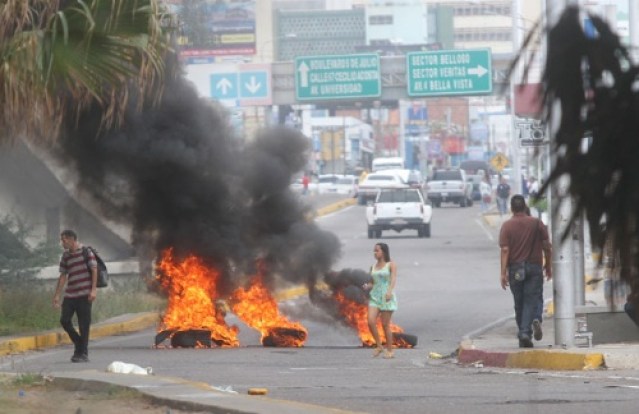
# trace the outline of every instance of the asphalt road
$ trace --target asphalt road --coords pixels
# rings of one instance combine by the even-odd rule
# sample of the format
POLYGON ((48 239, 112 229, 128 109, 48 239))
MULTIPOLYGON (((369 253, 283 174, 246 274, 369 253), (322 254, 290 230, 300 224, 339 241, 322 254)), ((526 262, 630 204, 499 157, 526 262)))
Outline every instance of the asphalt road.
MULTIPOLYGON (((429 359, 428 354, 433 351, 446 355, 454 350, 463 335, 512 312, 511 295, 498 287, 498 253, 494 231, 484 227, 477 214, 477 207, 463 209, 451 206, 435 209, 431 239, 419 239, 413 231, 383 234, 382 239, 390 245, 392 258, 398 263, 398 287, 399 308, 394 319, 407 332, 419 336, 418 348, 397 351, 395 360, 371 359, 371 351, 361 347, 354 332, 337 324, 303 298, 294 299, 282 304, 282 308, 308 328, 309 338, 304 348, 262 348, 258 335, 230 316, 226 321, 240 325, 242 347, 231 349, 153 349, 154 330, 149 330, 131 335, 96 340, 91 343, 91 362, 87 364, 69 364, 70 348, 66 347, 31 353, 4 359, 0 362, 0 370, 41 373, 88 369, 105 369, 110 362, 117 360, 153 367, 155 374, 201 381, 217 387, 229 387, 243 394, 250 387, 268 387, 270 397, 370 413, 532 413, 550 411, 560 413, 634 413, 639 399, 638 379, 614 377, 606 372, 588 373, 543 373, 456 366, 453 359, 429 359)), ((372 263, 373 240, 367 240, 363 206, 354 206, 318 219, 319 226, 338 234, 343 246, 343 254, 336 270, 347 267, 367 269, 372 263)))

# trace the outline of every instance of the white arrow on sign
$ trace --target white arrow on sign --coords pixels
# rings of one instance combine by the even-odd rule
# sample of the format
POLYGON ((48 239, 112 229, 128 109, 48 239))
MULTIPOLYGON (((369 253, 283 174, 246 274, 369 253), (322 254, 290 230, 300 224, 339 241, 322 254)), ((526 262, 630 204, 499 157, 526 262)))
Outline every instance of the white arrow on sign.
POLYGON ((303 87, 308 87, 308 76, 309 68, 304 61, 298 66, 298 71, 300 72, 301 82, 300 86, 303 87))
POLYGON ((477 77, 481 77, 488 73, 488 70, 482 66, 478 64, 476 68, 472 68, 468 69, 468 73, 471 75, 477 75, 477 77))
POLYGON ((261 83, 256 80, 255 76, 251 76, 250 81, 250 83, 245 83, 246 88, 253 94, 259 90, 261 86, 261 83))
POLYGON ((223 95, 227 95, 229 89, 232 89, 233 85, 227 78, 223 78, 218 81, 216 85, 216 89, 221 89, 223 95))

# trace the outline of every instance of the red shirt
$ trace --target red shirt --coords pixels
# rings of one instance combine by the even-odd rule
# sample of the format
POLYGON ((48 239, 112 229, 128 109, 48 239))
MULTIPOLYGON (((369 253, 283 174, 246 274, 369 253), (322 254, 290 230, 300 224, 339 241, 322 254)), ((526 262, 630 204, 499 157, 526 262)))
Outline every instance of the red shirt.
POLYGON ((512 218, 508 220, 502 225, 500 233, 499 242, 500 247, 508 247, 509 251, 508 265, 526 261, 526 262, 543 265, 543 251, 542 246, 544 241, 549 241, 549 236, 546 226, 539 219, 529 216, 523 213, 515 213, 512 218))

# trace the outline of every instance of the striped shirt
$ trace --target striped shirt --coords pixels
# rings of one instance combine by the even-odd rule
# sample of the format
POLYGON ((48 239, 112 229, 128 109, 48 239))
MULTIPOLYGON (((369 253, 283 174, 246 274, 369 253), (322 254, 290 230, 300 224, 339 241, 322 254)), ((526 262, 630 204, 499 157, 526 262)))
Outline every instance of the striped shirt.
MULTIPOLYGON (((92 284, 91 274, 84 259, 81 246, 77 250, 64 252, 61 258, 59 266, 59 273, 67 275, 67 284, 64 296, 66 298, 76 298, 90 295, 92 284)), ((91 248, 88 251, 88 265, 92 268, 97 268, 97 262, 91 248)))

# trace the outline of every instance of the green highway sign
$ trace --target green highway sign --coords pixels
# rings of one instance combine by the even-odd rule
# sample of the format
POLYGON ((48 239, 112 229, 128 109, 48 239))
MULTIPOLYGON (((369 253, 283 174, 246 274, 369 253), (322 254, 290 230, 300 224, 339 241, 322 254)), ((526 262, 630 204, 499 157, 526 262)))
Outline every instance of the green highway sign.
POLYGON ((411 52, 407 54, 407 91, 409 96, 436 96, 459 95, 475 95, 492 93, 492 66, 490 49, 474 49, 472 50, 453 50, 418 52, 411 52))
POLYGON ((354 54, 349 55, 315 56, 301 57, 295 58, 295 81, 296 97, 297 101, 314 100, 374 98, 381 96, 380 58, 378 54, 354 54))

